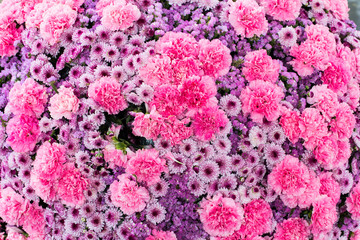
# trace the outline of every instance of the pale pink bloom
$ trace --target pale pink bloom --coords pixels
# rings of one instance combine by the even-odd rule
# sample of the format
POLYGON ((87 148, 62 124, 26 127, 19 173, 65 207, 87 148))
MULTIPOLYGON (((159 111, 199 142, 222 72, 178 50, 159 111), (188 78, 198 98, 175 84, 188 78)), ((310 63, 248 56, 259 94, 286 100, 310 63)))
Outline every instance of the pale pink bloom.
POLYGON ((314 104, 314 106, 322 112, 324 117, 328 120, 333 117, 334 117, 339 106, 338 97, 335 92, 328 88, 328 86, 323 84, 324 85, 317 85, 312 88, 310 92, 310 96, 306 99, 309 104, 314 104))
POLYGON ((55 181, 52 179, 43 178, 41 175, 36 173, 37 172, 32 172, 31 174, 30 181, 30 185, 34 190, 37 195, 46 202, 55 200, 56 198, 57 184, 57 180, 55 181))
POLYGON ((55 5, 53 2, 49 2, 45 1, 47 2, 42 2, 35 5, 33 10, 27 15, 25 24, 27 28, 32 28, 34 27, 39 28, 41 23, 43 22, 43 16, 48 9, 55 5))
POLYGON ((335 54, 336 46, 335 35, 329 31, 329 28, 325 26, 318 24, 312 24, 314 25, 310 25, 306 26, 305 30, 307 35, 307 42, 314 45, 318 48, 324 50, 328 55, 335 54))
POLYGON ((166 160, 159 157, 159 152, 155 149, 143 149, 136 151, 136 153, 128 153, 128 160, 126 168, 126 172, 132 174, 136 175, 138 182, 145 182, 149 185, 152 185, 160 181, 160 177, 162 172, 166 172, 167 170, 166 164, 166 160))
POLYGON ((27 78, 21 85, 20 82, 16 82, 13 87, 10 91, 9 96, 9 102, 7 106, 12 113, 16 115, 24 114, 39 117, 44 111, 47 100, 46 88, 43 86, 37 83, 31 78, 27 78))
POLYGON ((295 0, 291 1, 285 0, 261 0, 261 5, 265 7, 266 13, 271 16, 275 19, 281 21, 286 21, 295 20, 299 15, 302 4, 301 0, 295 0))
POLYGON ((188 139, 189 137, 193 135, 193 129, 190 127, 185 126, 190 122, 190 119, 186 118, 182 120, 178 120, 175 116, 171 116, 167 118, 163 122, 162 126, 161 133, 162 138, 169 141, 173 145, 180 144, 182 140, 188 139))
POLYGON ((268 21, 266 20, 264 8, 258 5, 258 3, 254 0, 243 0, 245 1, 240 1, 232 2, 234 1, 229 1, 230 6, 228 19, 230 23, 234 28, 237 34, 242 36, 240 38, 250 38, 255 35, 259 36, 266 33, 268 30, 268 21))
POLYGON ((310 231, 308 225, 306 221, 300 218, 290 218, 286 220, 285 220, 281 223, 277 225, 275 234, 274 235, 274 240, 305 240, 309 239, 310 231))
MULTIPOLYGON (((99 0, 96 5, 96 10, 99 16, 103 16, 103 12, 104 8, 105 8, 110 5, 113 4, 119 0, 99 0)), ((123 1, 121 0, 118 2, 125 4, 126 2, 127 1, 123 1)))
POLYGON ((134 181, 129 179, 132 177, 130 174, 123 174, 118 177, 119 181, 115 181, 111 184, 109 189, 111 193, 111 200, 113 204, 121 209, 125 214, 130 215, 136 212, 139 212, 145 209, 147 203, 150 199, 149 193, 145 187, 141 187, 134 181))
POLYGON ((77 112, 79 108, 79 99, 76 97, 72 88, 67 88, 63 86, 62 86, 58 89, 58 93, 54 95, 54 96, 50 98, 50 105, 48 108, 50 112, 51 117, 57 120, 62 119, 60 118, 64 117, 70 120, 73 116, 73 114, 77 113, 77 112))
POLYGON ((335 136, 337 136, 339 140, 340 139, 344 140, 350 138, 352 133, 355 126, 356 120, 354 115, 350 107, 347 103, 341 103, 337 109, 335 116, 335 118, 331 120, 330 124, 331 128, 331 130, 335 136))
POLYGON ((280 163, 275 166, 271 172, 268 177, 268 183, 271 188, 278 194, 282 194, 290 196, 299 196, 304 193, 310 180, 310 174, 309 170, 305 164, 301 162, 296 158, 289 155, 286 155, 284 160, 280 163))
POLYGON ((15 24, 11 24, 11 25, 5 28, 0 28, 0 57, 11 56, 13 56, 17 51, 16 47, 14 45, 15 41, 19 40, 21 37, 20 32, 21 34, 22 28, 17 29, 15 24))
POLYGON ((168 32, 156 42, 155 48, 157 53, 161 54, 166 55, 172 59, 182 59, 188 57, 192 57, 197 58, 200 48, 199 44, 196 40, 191 34, 179 32, 168 32))
POLYGON ((356 62, 356 58, 355 54, 349 47, 344 45, 340 42, 336 44, 336 58, 339 58, 343 60, 346 65, 348 65, 353 76, 356 76, 356 68, 357 63, 356 62))
POLYGON ((297 41, 298 35, 297 37, 296 31, 292 26, 288 26, 281 29, 278 33, 279 37, 278 41, 279 41, 281 45, 283 45, 287 47, 291 47, 295 45, 297 41))
POLYGON ((25 240, 28 238, 24 237, 26 236, 17 231, 13 230, 13 228, 8 228, 8 230, 7 234, 8 234, 6 239, 9 240, 25 240))
POLYGON ((117 150, 113 144, 107 144, 103 151, 104 156, 104 160, 109 163, 109 167, 111 168, 115 168, 115 166, 124 167, 126 167, 127 161, 127 157, 123 152, 122 150, 118 149, 117 150))
MULTIPOLYGON (((171 74, 172 78, 170 82, 173 84, 178 85, 182 83, 187 79, 195 75, 198 76, 203 76, 205 71, 201 69, 201 63, 198 58, 190 57, 184 57, 186 58, 179 59, 175 59, 171 61, 171 71, 173 72, 168 72, 168 74, 171 74)), ((206 61, 206 59, 203 60, 206 61)))
POLYGON ((59 180, 58 185, 57 193, 62 203, 71 206, 81 206, 85 201, 85 197, 83 192, 86 190, 88 184, 88 180, 82 176, 80 171, 72 164, 68 163, 70 164, 65 165, 63 173, 59 180))
POLYGON ((323 83, 328 85, 329 89, 330 89, 337 93, 341 93, 341 94, 345 93, 347 89, 346 88, 347 84, 351 81, 352 75, 349 67, 342 59, 336 58, 334 58, 329 61, 329 66, 325 70, 323 75, 321 79, 323 83))
POLYGON ((360 48, 355 48, 353 51, 354 55, 356 71, 355 72, 357 77, 360 77, 360 48))
POLYGON ((127 29, 132 26, 134 22, 138 20, 141 16, 141 13, 137 6, 130 3, 126 3, 126 1, 124 0, 119 0, 115 2, 113 3, 115 4, 111 4, 103 8, 102 13, 103 15, 101 19, 103 26, 113 31, 119 30, 123 31, 127 29))
POLYGON ((300 116, 299 112, 290 110, 288 110, 283 113, 280 119, 279 123, 282 127, 285 133, 285 134, 292 143, 294 144, 299 140, 300 134, 300 130, 299 126, 300 116))
POLYGON ((349 101, 347 102, 353 111, 354 110, 359 106, 360 91, 360 87, 357 79, 353 78, 350 82, 347 87, 348 87, 349 101))
POLYGON ((244 217, 244 212, 240 204, 235 202, 232 198, 225 198, 220 194, 218 194, 211 199, 204 200, 201 204, 199 211, 200 219, 203 224, 204 230, 212 236, 217 236, 226 237, 231 235, 240 228, 242 222, 244 217))
POLYGON ((258 80, 250 82, 249 86, 242 90, 240 97, 242 104, 242 109, 245 114, 250 113, 252 121, 262 124, 264 116, 268 121, 273 121, 277 119, 280 115, 281 106, 280 105, 280 101, 284 98, 284 94, 282 89, 278 86, 272 83, 258 80))
POLYGON ((349 12, 348 1, 342 0, 330 0, 324 2, 327 3, 325 6, 327 9, 332 11, 333 15, 337 18, 341 20, 348 20, 349 18, 349 12))
POLYGON ((132 124, 133 124, 133 131, 134 135, 144 137, 148 139, 156 140, 161 132, 161 130, 163 127, 164 121, 161 115, 159 114, 153 109, 149 114, 145 114, 140 112, 135 114, 135 118, 132 124))
POLYGON ((50 45, 54 45, 59 39, 61 35, 64 31, 72 26, 75 22, 77 16, 77 12, 73 10, 70 6, 62 4, 56 4, 48 9, 43 16, 43 20, 40 24, 40 34, 50 45))
POLYGON ((44 239, 45 235, 45 226, 46 224, 44 216, 44 212, 43 208, 39 206, 35 203, 32 203, 27 209, 24 213, 20 223, 25 231, 34 239, 44 239))
POLYGON ((116 79, 109 77, 102 77, 101 79, 90 84, 88 91, 88 96, 98 103, 110 114, 116 114, 125 109, 128 105, 126 101, 121 93, 121 85, 116 79))
POLYGON ((4 189, 1 189, 0 208, 0 215, 2 219, 6 222, 11 225, 18 225, 19 221, 23 214, 26 210, 26 208, 29 203, 24 200, 22 196, 15 192, 12 188, 8 187, 4 189))
MULTIPOLYGON (((58 4, 64 4, 69 6, 76 11, 79 11, 80 6, 84 3, 84 0, 46 0, 43 2, 58 4)), ((36 1, 40 1, 42 0, 38 0, 36 1)))
POLYGON ((13 150, 17 152, 28 152, 33 150, 37 142, 38 137, 40 134, 39 122, 35 117, 31 116, 23 115, 19 115, 9 120, 6 128, 7 138, 6 143, 10 145, 13 150))
POLYGON ((261 80, 274 83, 278 80, 280 68, 280 65, 278 61, 273 59, 267 55, 267 51, 264 49, 259 50, 248 53, 245 57, 243 72, 246 80, 250 81, 261 80))
POLYGON ((334 204, 338 204, 337 203, 340 199, 340 193, 341 195, 340 187, 339 183, 332 177, 332 173, 330 172, 324 172, 319 175, 319 176, 321 187, 320 185, 319 194, 322 195, 326 195, 329 197, 330 197, 334 204))
POLYGON ((325 119, 321 114, 319 110, 314 108, 307 108, 302 112, 301 117, 299 123, 300 133, 300 137, 302 137, 305 141, 304 146, 309 150, 313 150, 318 143, 323 137, 328 135, 328 131, 327 126, 325 119))
POLYGON ((351 213, 351 215, 352 219, 356 220, 360 220, 360 184, 358 183, 352 190, 349 196, 347 197, 346 201, 347 211, 351 213))
POLYGON ((170 231, 158 231, 155 229, 152 230, 152 235, 148 236, 145 240, 177 240, 177 238, 174 232, 170 231))
POLYGON ((250 202, 244 205, 244 221, 242 224, 238 233, 242 238, 240 239, 252 239, 257 236, 271 231, 271 227, 272 213, 269 203, 262 199, 257 199, 250 202))
POLYGON ((216 107, 207 107, 202 109, 198 112, 195 115, 191 126, 194 130, 194 134, 199 140, 203 141, 207 141, 213 139, 214 139, 216 133, 219 133, 221 127, 225 127, 226 125, 229 121, 224 112, 216 107))
POLYGON ((317 235, 321 233, 326 233, 330 231, 333 227, 334 223, 336 222, 337 218, 336 204, 333 203, 332 199, 324 195, 318 198, 313 205, 313 209, 311 219, 311 232, 315 235, 317 235))
POLYGON ((139 75, 145 83, 153 87, 164 84, 171 83, 173 82, 173 68, 170 57, 166 56, 158 55, 148 58, 147 63, 143 66, 139 68, 139 75))
POLYGON ((212 76, 210 77, 217 78, 226 75, 229 71, 232 62, 232 58, 230 54, 230 49, 225 46, 221 41, 217 39, 210 41, 206 39, 199 40, 200 49, 199 50, 199 59, 201 63, 201 67, 203 70, 205 75, 212 76))

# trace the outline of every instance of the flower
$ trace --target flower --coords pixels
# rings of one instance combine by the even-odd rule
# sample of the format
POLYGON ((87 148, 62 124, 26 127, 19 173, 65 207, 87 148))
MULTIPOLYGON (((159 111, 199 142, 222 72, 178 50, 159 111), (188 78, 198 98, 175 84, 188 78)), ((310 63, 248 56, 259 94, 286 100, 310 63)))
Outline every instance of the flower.
POLYGON ((286 0, 261 0, 261 4, 265 9, 267 14, 273 17, 274 19, 282 21, 288 21, 295 20, 298 16, 300 13, 300 11, 302 4, 301 0, 288 1, 286 0))
POLYGON ((105 161, 109 163, 110 168, 115 168, 115 166, 124 167, 126 167, 127 163, 127 157, 123 152, 122 150, 118 149, 117 150, 113 144, 107 144, 103 151, 105 161))
POLYGON ((274 240, 296 240, 294 239, 301 240, 307 240, 310 233, 308 225, 305 220, 304 220, 300 218, 290 218, 277 225, 276 231, 274 236, 274 240))
POLYGON ((280 111, 281 107, 279 103, 283 99, 284 95, 282 89, 278 86, 272 83, 259 80, 250 82, 249 86, 242 90, 240 97, 242 104, 242 109, 245 114, 250 113, 251 119, 257 123, 261 123, 264 117, 269 121, 273 121, 277 119, 280 115, 280 111))
POLYGON ((278 33, 279 37, 278 41, 279 39, 280 44, 286 47, 290 47, 290 48, 296 44, 297 40, 296 30, 294 28, 289 26, 290 27, 286 27, 282 28, 278 33))
POLYGON ((333 178, 331 173, 329 172, 325 172, 327 173, 321 173, 319 176, 321 187, 320 185, 319 194, 322 195, 326 195, 329 197, 330 197, 334 204, 338 204, 337 203, 340 199, 340 186, 338 182, 333 178))
POLYGON ((300 119, 300 115, 298 112, 290 110, 288 110, 283 113, 280 119, 279 123, 282 127, 286 135, 292 143, 296 143, 299 139, 300 135, 300 130, 299 125, 300 119))
POLYGON ((148 236, 145 240, 177 240, 177 238, 174 232, 170 231, 159 231, 155 229, 152 230, 152 235, 148 236))
POLYGON ((26 207, 29 203, 24 201, 27 201, 22 198, 22 196, 15 192, 12 188, 8 187, 6 188, 1 190, 0 207, 0 213, 4 221, 5 221, 9 224, 13 225, 17 225, 19 223, 20 219, 25 211, 26 211, 26 207))
POLYGON ((233 199, 229 198, 224 198, 219 194, 211 199, 204 200, 201 204, 199 211, 200 219, 203 224, 204 230, 212 236, 220 236, 225 237, 229 236, 239 229, 243 220, 244 216, 243 217, 244 212, 242 208, 239 203, 236 203, 233 199))
POLYGON ((111 114, 116 114, 125 109, 128 105, 121 93, 121 84, 117 82, 117 80, 113 78, 109 77, 103 77, 99 80, 90 84, 88 91, 88 96, 101 105, 105 110, 111 114))
POLYGON ((360 184, 357 184, 352 190, 346 200, 346 205, 347 209, 351 214, 352 218, 355 220, 359 220, 360 218, 360 184))
POLYGON ((49 110, 52 118, 57 120, 62 118, 63 117, 67 118, 68 120, 72 119, 72 115, 76 113, 78 111, 79 107, 79 100, 74 94, 74 92, 72 88, 67 88, 62 85, 58 90, 58 93, 51 97, 49 102, 50 102, 49 110))
POLYGON ((143 149, 136 151, 136 153, 128 153, 128 157, 129 159, 126 166, 126 172, 132 174, 136 175, 138 182, 145 182, 149 185, 153 185, 160 181, 160 176, 162 172, 167 171, 167 168, 165 167, 166 161, 159 157, 159 152, 155 149, 143 149))
POLYGON ((352 78, 350 69, 348 65, 347 65, 345 61, 339 58, 334 58, 329 61, 329 65, 324 71, 324 73, 321 79, 323 83, 328 85, 329 89, 330 89, 337 93, 342 93, 346 92, 346 87, 352 78))
POLYGON ((24 114, 26 115, 39 117, 44 111, 47 100, 46 88, 43 86, 37 83, 31 78, 27 78, 21 85, 20 82, 16 82, 13 87, 10 91, 9 96, 9 102, 7 106, 11 112, 17 115, 24 114))
POLYGON ((347 103, 340 103, 337 109, 336 108, 335 118, 331 120, 330 125, 331 126, 330 130, 334 133, 337 138, 341 140, 345 140, 351 137, 351 135, 355 126, 355 122, 356 122, 355 118, 350 107, 347 103))
POLYGON ((328 197, 323 195, 324 196, 319 197, 313 204, 313 210, 311 218, 311 231, 315 236, 321 233, 327 233, 333 228, 333 224, 335 223, 337 219, 337 215, 336 206, 333 202, 331 198, 328 197))
POLYGON ((146 203, 150 200, 149 192, 143 187, 139 187, 136 182, 130 179, 131 175, 127 174, 123 174, 118 177, 119 181, 115 181, 110 185, 111 199, 112 202, 115 206, 120 208, 125 214, 130 215, 136 212, 142 211, 146 207, 146 203))
POLYGON ((4 57, 8 56, 12 56, 16 54, 17 50, 14 44, 15 42, 21 38, 20 34, 22 29, 20 28, 17 29, 15 23, 10 25, 10 26, 6 28, 1 28, 0 26, 0 56, 4 57))
POLYGON ((323 113, 323 117, 324 116, 328 119, 335 116, 335 114, 339 106, 338 98, 335 92, 334 92, 325 85, 317 85, 312 88, 310 92, 310 96, 307 99, 308 103, 312 104, 323 113))

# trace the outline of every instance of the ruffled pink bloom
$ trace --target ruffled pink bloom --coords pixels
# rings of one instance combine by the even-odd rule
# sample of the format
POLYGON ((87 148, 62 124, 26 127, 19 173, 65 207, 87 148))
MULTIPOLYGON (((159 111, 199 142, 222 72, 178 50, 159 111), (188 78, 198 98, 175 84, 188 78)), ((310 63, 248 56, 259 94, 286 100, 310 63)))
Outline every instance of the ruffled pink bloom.
POLYGON ((281 21, 288 21, 295 20, 299 15, 302 4, 301 0, 287 1, 289 0, 261 0, 261 5, 265 7, 266 13, 271 16, 275 19, 281 21))
POLYGON ((255 35, 259 36, 266 33, 268 29, 268 23, 265 16, 265 11, 263 7, 259 6, 255 0, 247 0, 243 1, 238 1, 234 2, 229 0, 230 4, 229 14, 228 18, 230 23, 234 28, 237 34, 244 38, 244 37, 249 38, 253 37, 255 35))
POLYGON ((16 231, 11 228, 8 228, 8 234, 6 239, 9 240, 25 240, 28 239, 24 236, 26 235, 20 234, 22 233, 16 231))
POLYGON ((26 203, 22 196, 15 192, 12 188, 8 187, 6 188, 1 190, 0 207, 0 215, 2 219, 6 222, 11 225, 18 225, 19 221, 26 209, 27 204, 26 203))
POLYGON ((46 224, 44 216, 44 210, 36 204, 31 204, 24 213, 20 223, 25 231, 29 234, 31 238, 36 239, 42 239, 46 236, 45 231, 45 226, 46 224))
POLYGON ((182 140, 188 139, 191 135, 192 136, 193 132, 192 128, 185 126, 191 121, 187 118, 186 118, 182 120, 178 120, 175 116, 171 116, 165 119, 161 130, 161 134, 162 138, 169 141, 173 145, 180 144, 182 140))
POLYGON ((158 231, 155 229, 152 230, 152 235, 148 236, 145 240, 177 240, 177 238, 174 232, 170 231, 158 231))
POLYGON ((321 115, 319 110, 314 108, 306 108, 303 112, 300 119, 299 124, 300 132, 301 130, 300 137, 302 137, 305 141, 305 142, 304 146, 309 150, 313 150, 318 143, 323 137, 328 135, 328 131, 326 121, 325 123, 325 118, 321 115))
POLYGON ((71 206, 81 206, 85 201, 85 197, 83 192, 86 190, 88 184, 88 180, 82 176, 79 170, 75 168, 73 164, 65 165, 63 173, 58 183, 57 193, 62 203, 71 206))
POLYGON ((37 83, 31 78, 27 78, 21 85, 20 82, 16 82, 13 87, 10 91, 9 96, 9 102, 7 106, 12 113, 16 115, 24 114, 39 117, 44 111, 47 100, 46 88, 43 86, 37 83))
POLYGON ((349 19, 349 12, 348 1, 340 0, 328 0, 330 1, 325 1, 325 7, 329 10, 331 10, 335 17, 341 20, 345 20, 349 19))
POLYGON ((353 78, 348 85, 348 87, 349 101, 347 102, 353 111, 354 110, 359 106, 360 91, 360 87, 358 83, 357 79, 353 78))
POLYGON ((273 121, 277 119, 280 115, 281 106, 280 105, 280 101, 284 98, 284 94, 282 89, 278 86, 272 83, 258 80, 250 82, 249 86, 242 90, 240 97, 242 104, 242 109, 245 114, 250 113, 253 121, 258 123, 262 123, 264 117, 269 121, 273 121))
POLYGON ((279 123, 282 127, 286 135, 293 144, 294 144, 299 140, 300 134, 299 122, 300 120, 300 114, 296 111, 289 110, 282 114, 279 123))
POLYGON ((124 167, 126 167, 127 161, 127 157, 123 152, 122 150, 118 149, 117 150, 113 144, 109 144, 104 148, 103 152, 104 156, 104 160, 109 163, 110 168, 115 168, 115 166, 124 167))
MULTIPOLYGON (((118 1, 116 0, 99 0, 96 5, 96 10, 99 16, 103 16, 103 12, 104 8, 105 8, 110 5, 112 4, 116 4, 114 3, 118 1)), ((123 1, 119 1, 122 3, 123 3, 123 1)))
POLYGON ((161 132, 161 130, 163 127, 164 121, 161 115, 160 115, 153 109, 150 113, 150 114, 137 113, 135 114, 135 118, 133 122, 133 131, 134 135, 139 136, 146 137, 144 138, 156 140, 161 132))
POLYGON ((50 45, 54 45, 59 39, 61 35, 64 31, 72 26, 75 22, 77 16, 77 12, 67 5, 61 4, 56 4, 47 10, 43 16, 43 20, 40 24, 40 34, 50 45))
POLYGON ((324 172, 319 175, 319 176, 321 187, 320 185, 319 194, 322 195, 326 195, 329 197, 330 197, 334 204, 338 204, 337 203, 340 199, 340 193, 341 195, 340 187, 339 183, 332 177, 332 173, 328 172, 324 172))
POLYGON ((335 35, 329 31, 329 28, 325 26, 318 24, 313 24, 315 25, 310 25, 306 26, 305 30, 307 35, 307 42, 314 45, 318 48, 323 50, 329 55, 335 54, 336 46, 335 35))
POLYGON ((166 160, 159 157, 159 152, 155 149, 143 149, 136 151, 136 153, 128 153, 128 160, 126 168, 126 172, 132 174, 136 175, 138 182, 145 182, 149 185, 152 185, 160 181, 160 177, 161 173, 167 171, 166 164, 166 160))
POLYGON ((35 5, 33 10, 27 15, 26 20, 26 27, 28 28, 32 28, 34 27, 39 28, 41 23, 43 22, 43 17, 46 11, 56 4, 53 2, 45 1, 35 5))
POLYGON ((88 91, 88 96, 98 103, 110 114, 116 114, 125 109, 128 105, 126 101, 121 93, 121 85, 116 79, 109 77, 102 77, 101 79, 90 84, 88 91))
MULTIPOLYGON (((201 69, 201 62, 197 59, 193 57, 186 57, 182 59, 175 59, 171 61, 171 71, 173 72, 167 72, 172 75, 171 83, 176 85, 180 85, 182 83, 187 79, 195 75, 196 76, 203 76, 205 71, 201 69)), ((205 58, 204 61, 206 61, 205 58)))
POLYGON ((338 139, 344 140, 350 138, 352 133, 355 126, 356 120, 354 115, 352 111, 347 103, 341 103, 337 109, 335 116, 335 118, 331 120, 330 124, 332 133, 339 138, 338 139))
POLYGON ((141 16, 141 13, 137 6, 130 3, 126 3, 126 1, 124 0, 119 0, 115 2, 113 3, 115 4, 111 4, 102 9, 102 13, 103 15, 101 19, 103 26, 113 31, 119 30, 123 31, 127 29, 132 26, 134 22, 138 20, 141 16))
POLYGON ((217 39, 210 41, 206 39, 203 39, 199 41, 200 48, 199 53, 199 59, 202 65, 201 66, 203 70, 205 75, 212 76, 210 77, 217 78, 226 75, 229 71, 232 62, 232 58, 230 54, 230 49, 225 46, 221 41, 217 39))
POLYGON ((183 59, 187 57, 192 57, 196 58, 199 54, 199 50, 200 46, 196 40, 191 34, 179 32, 168 32, 156 42, 155 48, 157 53, 161 54, 166 55, 172 59, 183 59))
POLYGON ((360 229, 354 231, 352 236, 351 236, 350 240, 360 240, 360 229))
POLYGON ((111 200, 113 204, 121 209, 125 214, 130 215, 136 212, 140 212, 146 207, 146 203, 150 200, 149 194, 146 188, 138 186, 136 182, 130 179, 131 175, 127 174, 123 174, 118 177, 119 181, 115 181, 111 184, 109 189, 111 193, 111 200))
POLYGON ((157 55, 152 57, 148 58, 147 63, 139 69, 139 75, 145 83, 151 86, 156 87, 156 86, 169 83, 173 83, 173 68, 170 57, 166 56, 157 55))
POLYGON ((325 69, 324 73, 321 79, 323 83, 328 85, 330 89, 337 93, 345 93, 347 89, 346 88, 347 84, 351 81, 352 75, 349 66, 341 59, 337 58, 335 59, 331 59, 329 63, 329 65, 327 69, 325 69))
POLYGON ((292 196, 299 196, 304 193, 310 180, 310 174, 308 169, 305 164, 301 162, 296 158, 289 155, 286 155, 283 161, 275 166, 271 172, 268 177, 268 183, 271 188, 278 194, 282 194, 292 196))
POLYGON ((46 202, 55 200, 56 198, 57 184, 58 186, 57 182, 52 179, 43 178, 43 177, 35 172, 31 173, 30 181, 30 185, 34 190, 37 195, 46 202))
POLYGON ((39 122, 35 117, 31 116, 23 115, 19 115, 9 120, 6 128, 7 138, 6 143, 10 145, 13 150, 17 152, 28 152, 33 150, 37 142, 38 137, 40 134, 39 122))
POLYGON ((356 220, 360 220, 360 184, 358 183, 352 190, 349 196, 346 200, 347 211, 351 213, 351 215, 352 219, 356 220))
POLYGON ((313 205, 313 210, 311 220, 311 231, 315 236, 320 234, 323 233, 328 233, 332 229, 335 222, 336 222, 337 218, 336 204, 333 203, 332 199, 328 197, 323 195, 324 196, 319 197, 313 205))
POLYGON ((243 220, 244 216, 244 212, 240 204, 235 202, 232 198, 224 198, 220 193, 211 199, 203 201, 201 204, 199 212, 201 221, 203 225, 204 230, 212 236, 218 236, 225 237, 229 236, 239 229, 243 220))
POLYGON ((307 240, 310 233, 310 231, 308 225, 306 221, 300 218, 290 218, 277 225, 276 230, 274 237, 274 240, 307 240))
POLYGON ((269 203, 262 199, 251 200, 251 202, 244 205, 244 220, 238 233, 242 236, 242 239, 252 239, 257 236, 271 231, 272 217, 272 212, 269 203))
POLYGON ((318 146, 315 148, 314 153, 315 156, 318 161, 325 169, 330 170, 335 168, 344 166, 347 162, 351 154, 350 145, 348 140, 344 141, 337 140, 334 135, 332 135, 323 137, 318 143, 318 146))
POLYGON ((277 60, 273 60, 269 55, 268 57, 266 50, 262 49, 248 53, 245 57, 245 61, 243 71, 246 80, 250 81, 261 80, 269 82, 274 83, 278 80, 280 68, 280 64, 277 60))
POLYGON ((316 85, 311 89, 310 93, 310 97, 307 98, 307 102, 310 104, 314 104, 315 107, 320 110, 323 114, 328 120, 333 117, 334 117, 339 106, 338 98, 335 92, 328 88, 327 85, 316 85))
MULTIPOLYGON (((76 11, 79 11, 80 6, 84 3, 84 0, 45 0, 45 2, 57 4, 64 4, 69 6, 76 11)), ((39 0, 38 0, 36 1, 41 1, 39 0)))
POLYGON ((0 26, 0 57, 11 56, 13 56, 17 51, 15 46, 14 45, 15 41, 19 40, 21 37, 20 32, 21 34, 22 28, 17 29, 15 24, 11 24, 10 26, 6 28, 1 28, 0 26))
POLYGON ((195 114, 191 127, 193 128, 195 136, 200 140, 205 141, 206 141, 210 140, 214 138, 216 133, 219 133, 221 127, 225 127, 226 125, 229 121, 224 112, 221 110, 215 107, 207 107, 200 110, 200 111, 195 114))
POLYGON ((78 111, 79 107, 79 99, 76 97, 72 88, 67 88, 63 86, 61 86, 58 90, 58 94, 55 94, 54 96, 50 98, 50 105, 48 109, 49 109, 51 117, 57 120, 62 119, 60 118, 64 117, 70 120, 74 114, 78 111))
POLYGON ((181 94, 179 90, 176 86, 168 84, 155 88, 154 96, 152 101, 149 104, 152 109, 154 109, 164 117, 167 117, 172 115, 177 116, 181 114, 185 110, 184 107, 184 102, 182 101, 181 94))

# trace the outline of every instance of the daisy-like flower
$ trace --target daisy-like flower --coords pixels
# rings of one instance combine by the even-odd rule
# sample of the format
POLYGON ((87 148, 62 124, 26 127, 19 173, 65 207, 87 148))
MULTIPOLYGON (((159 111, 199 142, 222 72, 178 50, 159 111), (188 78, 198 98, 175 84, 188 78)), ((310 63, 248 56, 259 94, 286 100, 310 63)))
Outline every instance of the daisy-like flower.
POLYGON ((165 208, 157 202, 148 206, 146 210, 147 215, 146 216, 147 220, 154 224, 157 224, 165 220, 165 216, 166 212, 165 208))

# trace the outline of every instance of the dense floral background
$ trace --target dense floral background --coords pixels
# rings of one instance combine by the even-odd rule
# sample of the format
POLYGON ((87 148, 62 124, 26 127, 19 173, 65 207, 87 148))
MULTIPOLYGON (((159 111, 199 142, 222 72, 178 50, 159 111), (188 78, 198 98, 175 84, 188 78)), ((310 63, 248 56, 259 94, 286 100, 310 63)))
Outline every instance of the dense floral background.
POLYGON ((360 239, 360 106, 360 33, 348 15, 347 0, 169 0, 2 0, 0 17, 0 239, 42 239, 211 240, 251 240, 360 239))

